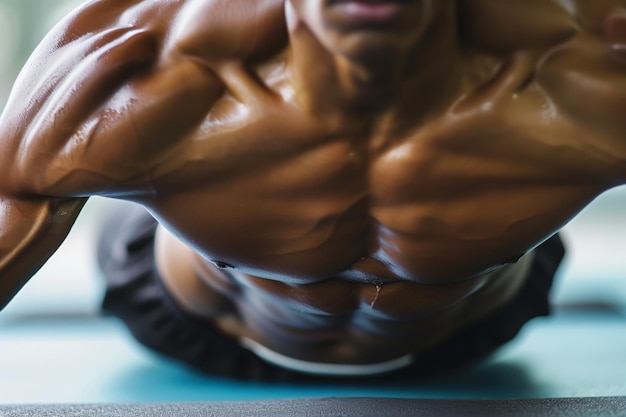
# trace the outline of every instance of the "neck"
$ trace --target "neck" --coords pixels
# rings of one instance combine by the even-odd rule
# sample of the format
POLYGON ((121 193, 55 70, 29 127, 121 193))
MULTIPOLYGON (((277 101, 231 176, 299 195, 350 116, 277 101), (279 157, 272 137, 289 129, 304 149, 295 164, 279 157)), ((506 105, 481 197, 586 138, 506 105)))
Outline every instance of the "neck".
POLYGON ((365 112, 377 114, 387 112, 405 113, 413 120, 441 105, 458 89, 460 76, 456 26, 454 13, 442 13, 426 28, 419 41, 407 48, 372 48, 369 54, 353 57, 335 53, 326 48, 303 23, 290 29, 291 43, 289 65, 296 98, 302 106, 317 115, 334 115, 350 113, 361 115, 365 112))

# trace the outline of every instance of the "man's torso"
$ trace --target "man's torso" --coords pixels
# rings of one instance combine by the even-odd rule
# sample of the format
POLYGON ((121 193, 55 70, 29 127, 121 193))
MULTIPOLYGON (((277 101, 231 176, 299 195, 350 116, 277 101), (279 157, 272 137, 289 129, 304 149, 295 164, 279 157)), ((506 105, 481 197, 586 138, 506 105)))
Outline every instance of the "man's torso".
MULTIPOLYGON (((229 300, 217 322, 234 335, 251 337, 280 352, 309 359, 364 362, 389 359, 432 345, 467 323, 477 320, 509 299, 524 279, 533 255, 525 255, 559 229, 597 195, 614 184, 611 169, 626 157, 591 152, 598 130, 595 124, 575 120, 583 101, 569 97, 578 91, 608 109, 612 96, 603 89, 607 74, 623 86, 620 63, 605 63, 612 47, 596 34, 576 33, 554 45, 518 49, 493 54, 469 47, 463 51, 460 83, 453 99, 416 121, 394 111, 393 106, 371 113, 318 117, 305 111, 293 97, 288 64, 289 50, 283 28, 272 29, 268 22, 282 22, 282 0, 260 2, 255 12, 237 19, 242 28, 254 21, 266 22, 252 40, 241 33, 218 50, 214 46, 203 49, 203 41, 212 31, 227 31, 218 24, 194 27, 198 13, 219 16, 227 11, 226 2, 204 2, 197 0, 181 4, 162 44, 164 60, 156 70, 166 74, 169 63, 189 62, 213 81, 211 106, 189 109, 194 118, 182 129, 162 133, 154 142, 168 144, 158 156, 134 161, 151 193, 133 198, 146 206, 177 238, 163 232, 158 251, 160 268, 173 292, 195 299, 186 306, 203 316, 202 296, 184 294, 198 282, 229 300), (578 56, 590 57, 590 63, 579 63, 578 56)), ((78 144, 74 144, 72 152, 90 154, 78 144)), ((608 117, 606 136, 617 121, 608 117)), ((189 95, 197 102, 197 89, 189 95)))

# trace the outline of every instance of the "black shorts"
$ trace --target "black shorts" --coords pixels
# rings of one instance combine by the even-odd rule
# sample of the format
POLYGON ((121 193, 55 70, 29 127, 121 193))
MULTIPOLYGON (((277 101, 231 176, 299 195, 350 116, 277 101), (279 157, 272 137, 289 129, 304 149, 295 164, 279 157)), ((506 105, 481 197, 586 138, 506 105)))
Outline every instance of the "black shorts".
MULTIPOLYGON (((107 285, 103 303, 104 310, 120 318, 139 342, 159 353, 182 362, 202 372, 242 379, 285 381, 319 378, 282 368, 265 361, 240 345, 239 341, 225 335, 209 322, 189 316, 176 303, 164 286, 156 270, 153 247, 157 222, 141 206, 130 206, 117 213, 106 222, 99 240, 98 257, 107 285)), ((515 337, 526 322, 535 317, 547 315, 549 311, 548 295, 556 271, 564 254, 564 248, 558 236, 554 236, 537 248, 530 275, 518 292, 507 304, 481 321, 470 326, 431 350, 417 354, 413 363, 402 369, 391 372, 385 377, 421 377, 455 370, 478 362, 515 337)))

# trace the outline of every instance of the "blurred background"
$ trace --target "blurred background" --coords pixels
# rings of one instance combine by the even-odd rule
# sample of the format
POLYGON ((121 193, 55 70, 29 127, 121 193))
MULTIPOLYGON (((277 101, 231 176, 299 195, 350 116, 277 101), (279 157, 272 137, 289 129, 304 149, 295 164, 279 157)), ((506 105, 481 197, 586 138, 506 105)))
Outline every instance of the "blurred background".
POLYGON ((76 0, 0 0, 0 109, 2 109, 11 86, 15 77, 35 46, 36 46, 51 27, 80 2, 76 0))
MULTIPOLYGON (((242 387, 219 381, 217 385, 182 371, 178 367, 166 368, 162 361, 152 361, 128 339, 124 330, 97 318, 102 287, 94 259, 94 239, 102 217, 116 202, 99 198, 90 200, 65 243, 6 309, 0 313, 0 351, 10 353, 0 356, 0 388, 0 403, 23 402, 54 402, 229 399, 242 387), (82 378, 86 368, 99 378, 82 378)), ((404 392, 397 386, 385 391, 345 390, 317 391, 325 395, 350 395, 435 396, 446 395, 488 397, 495 395, 520 396, 623 395, 626 386, 605 377, 615 372, 616 358, 623 358, 623 351, 610 351, 623 345, 623 326, 626 316, 626 191, 623 187, 606 193, 568 225, 564 232, 568 253, 558 278, 553 296, 555 307, 572 321, 539 321, 524 338, 503 355, 505 360, 480 369, 468 377, 440 381, 417 390, 412 385, 404 392), (591 364, 583 351, 571 348, 595 342, 605 347, 587 350, 594 355, 591 364), (594 320, 587 319, 588 326, 577 327, 581 322, 580 311, 590 313, 594 320), (526 375, 527 386, 521 386, 521 368, 526 375), (603 332, 600 322, 616 325, 603 332), (516 363, 524 365, 519 369, 510 366, 516 363), (510 375, 509 379, 502 379, 501 374, 510 375), (566 359, 565 364, 558 362, 558 358, 566 359)), ((16 76, 33 49, 53 24, 81 1, 73 0, 0 0, 0 111, 4 105, 16 76)), ((272 396, 309 396, 313 391, 276 391, 271 387, 254 385, 247 397, 272 396)))

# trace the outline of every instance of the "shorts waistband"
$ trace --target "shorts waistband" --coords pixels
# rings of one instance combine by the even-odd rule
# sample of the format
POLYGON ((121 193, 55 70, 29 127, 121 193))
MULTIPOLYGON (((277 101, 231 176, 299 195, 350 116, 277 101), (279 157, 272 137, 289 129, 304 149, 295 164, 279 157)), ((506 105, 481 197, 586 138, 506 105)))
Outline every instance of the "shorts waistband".
POLYGON ((247 338, 239 338, 241 345, 269 363, 294 371, 312 375, 325 376, 344 376, 348 377, 359 376, 368 376, 382 374, 407 367, 413 363, 414 359, 414 355, 410 354, 391 360, 383 362, 368 364, 344 364, 328 363, 307 361, 290 357, 274 351, 251 339, 247 338))

